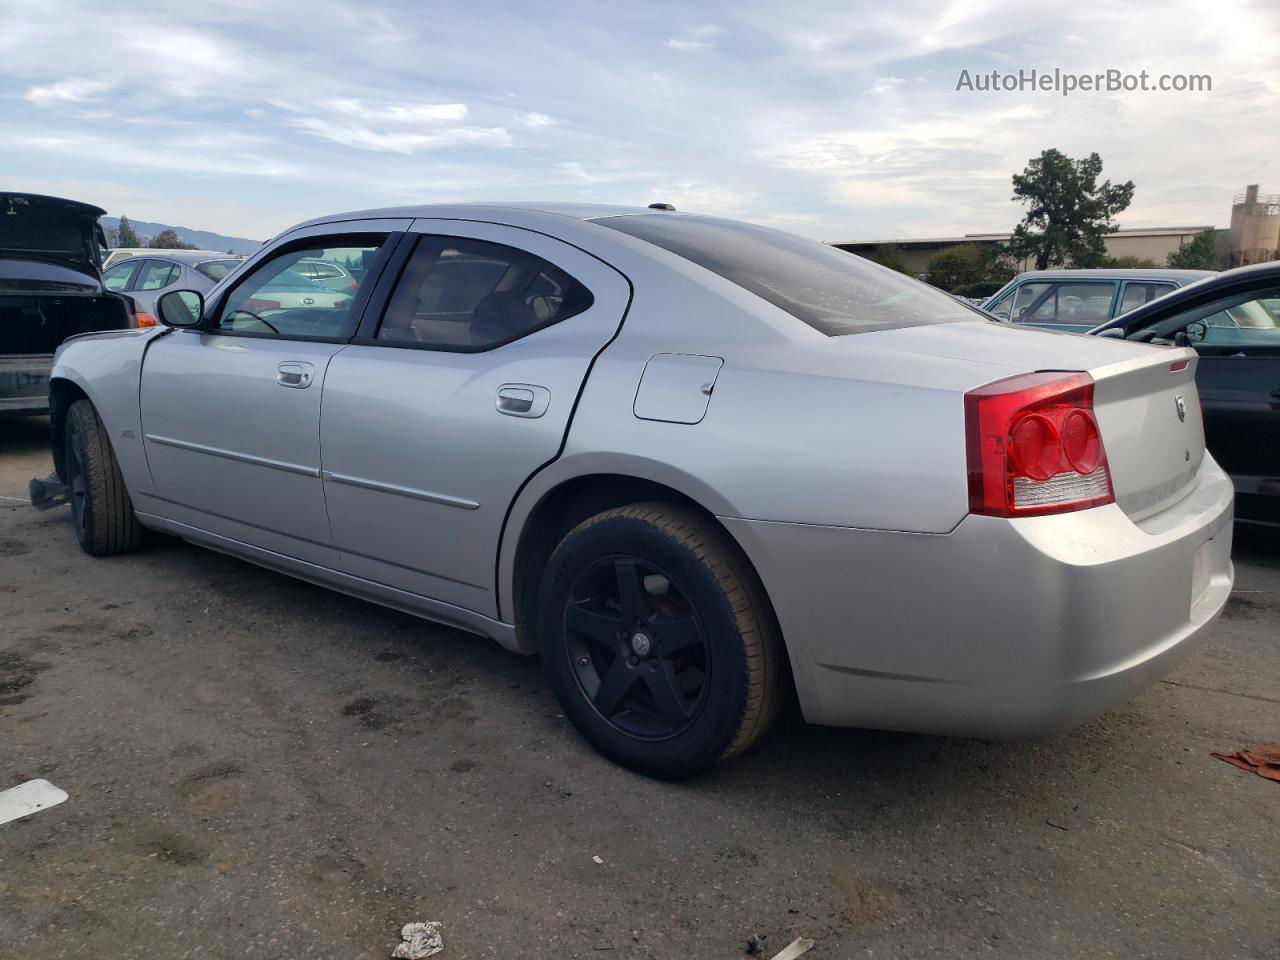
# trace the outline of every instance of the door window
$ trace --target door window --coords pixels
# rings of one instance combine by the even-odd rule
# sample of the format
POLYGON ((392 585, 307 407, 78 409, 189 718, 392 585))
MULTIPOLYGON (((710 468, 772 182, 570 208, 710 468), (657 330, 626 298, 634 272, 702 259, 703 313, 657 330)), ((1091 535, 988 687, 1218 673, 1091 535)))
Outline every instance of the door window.
POLYGON ((176 264, 167 261, 153 260, 146 260, 143 265, 134 287, 135 290, 144 291, 159 290, 177 281, 182 269, 176 264))
POLYGON ((1280 300, 1280 289, 1271 289, 1241 293, 1180 312, 1129 334, 1130 338, 1148 342, 1167 343, 1176 341, 1178 334, 1185 334, 1188 342, 1201 353, 1224 356, 1280 355, 1280 315, 1270 305, 1280 300))
POLYGON ((130 280, 137 266, 137 261, 124 261, 113 266, 104 272, 103 279, 107 290, 119 292, 127 289, 130 280))
POLYGON ((378 341, 453 351, 487 350, 587 310, 593 302, 591 293, 573 277, 539 257, 513 247, 480 240, 422 236, 407 263, 377 333, 378 341))
POLYGON ((265 261, 246 275, 221 304, 212 328, 219 332, 297 339, 340 339, 350 335, 356 318, 349 315, 364 276, 386 239, 385 235, 355 237, 324 238, 331 246, 313 245, 291 248, 265 261), (308 269, 316 263, 328 264, 351 276, 351 282, 341 289, 335 290, 312 278, 308 269))
POLYGON ((1095 326, 1108 320, 1116 284, 1108 282, 1057 281, 1028 283, 1019 288, 1013 312, 1015 322, 1039 324, 1066 324, 1082 326, 1095 326))
POLYGON ((1172 292, 1176 288, 1174 284, 1163 282, 1131 281, 1125 284, 1123 295, 1118 313, 1123 314, 1168 293, 1172 292))

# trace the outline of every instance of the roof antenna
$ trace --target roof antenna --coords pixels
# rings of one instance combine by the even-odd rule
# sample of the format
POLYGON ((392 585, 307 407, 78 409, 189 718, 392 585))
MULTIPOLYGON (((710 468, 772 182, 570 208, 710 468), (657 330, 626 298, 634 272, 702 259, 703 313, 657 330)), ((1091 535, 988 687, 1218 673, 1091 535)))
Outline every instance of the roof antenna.
POLYGON ((672 204, 665 202, 656 202, 648 205, 648 209, 667 211, 674 212, 676 208, 672 204))

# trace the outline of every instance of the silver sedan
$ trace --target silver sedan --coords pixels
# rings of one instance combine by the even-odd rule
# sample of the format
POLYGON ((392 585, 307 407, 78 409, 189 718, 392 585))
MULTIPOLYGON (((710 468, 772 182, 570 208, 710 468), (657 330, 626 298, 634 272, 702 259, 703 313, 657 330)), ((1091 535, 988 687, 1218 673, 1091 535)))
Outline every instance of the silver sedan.
POLYGON ((456 205, 385 209, 324 217, 287 230, 211 291, 166 293, 157 307, 162 328, 78 337, 59 351, 51 386, 54 458, 71 497, 79 543, 95 556, 137 549, 156 530, 376 602, 490 637, 516 653, 539 654, 567 717, 607 757, 655 777, 685 777, 749 748, 793 695, 810 722, 973 736, 1036 735, 1078 723, 1132 696, 1195 647, 1231 591, 1232 485, 1205 450, 1192 351, 1007 327, 925 285, 826 245, 744 223, 645 207, 456 205), (299 265, 331 264, 351 279, 349 294, 305 306, 276 292, 299 265))

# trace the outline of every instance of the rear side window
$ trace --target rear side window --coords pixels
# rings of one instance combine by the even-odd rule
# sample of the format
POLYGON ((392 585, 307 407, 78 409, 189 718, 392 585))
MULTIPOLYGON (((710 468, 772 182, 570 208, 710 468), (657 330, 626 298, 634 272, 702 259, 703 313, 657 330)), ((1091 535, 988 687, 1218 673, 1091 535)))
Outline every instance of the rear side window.
POLYGON ((214 281, 220 281, 241 262, 237 260, 211 260, 196 265, 195 269, 205 276, 214 281))
POLYGON ((495 347, 587 310, 594 301, 590 292, 574 278, 540 257, 509 246, 475 239, 422 236, 406 264, 376 336, 382 342, 458 352, 478 351, 495 347))
POLYGON ((177 281, 181 271, 178 265, 164 261, 145 261, 142 271, 134 285, 134 289, 142 291, 156 290, 164 288, 177 281))
POLYGON ((709 270, 764 299, 828 336, 979 319, 980 315, 938 289, 834 247, 783 232, 735 221, 692 215, 644 214, 597 219, 596 223, 649 242, 709 270))
POLYGON ((1120 307, 1118 312, 1122 314, 1173 291, 1176 285, 1162 282, 1137 282, 1131 281, 1126 283, 1120 307))

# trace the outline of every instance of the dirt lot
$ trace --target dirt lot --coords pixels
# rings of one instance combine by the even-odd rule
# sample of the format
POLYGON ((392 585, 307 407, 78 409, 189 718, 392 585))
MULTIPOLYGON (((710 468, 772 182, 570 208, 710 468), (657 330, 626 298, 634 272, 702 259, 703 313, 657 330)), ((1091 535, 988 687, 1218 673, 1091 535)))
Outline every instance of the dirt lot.
POLYGON ((71 794, 63 805, 0 827, 0 956, 18 958, 374 958, 387 956, 403 921, 443 920, 448 958, 734 958, 751 933, 768 934, 767 957, 800 933, 818 939, 810 958, 984 955, 1007 957, 1280 957, 1280 785, 1236 770, 1208 754, 1280 737, 1280 538, 1238 532, 1238 590, 1207 648, 1130 705, 1070 734, 1033 743, 994 743, 807 727, 793 713, 753 755, 691 785, 649 782, 601 761, 572 733, 543 684, 537 663, 502 652, 497 646, 173 541, 129 557, 94 561, 76 548, 66 509, 40 516, 23 503, 27 478, 50 471, 42 419, 0 420, 0 790, 44 776, 71 794))

